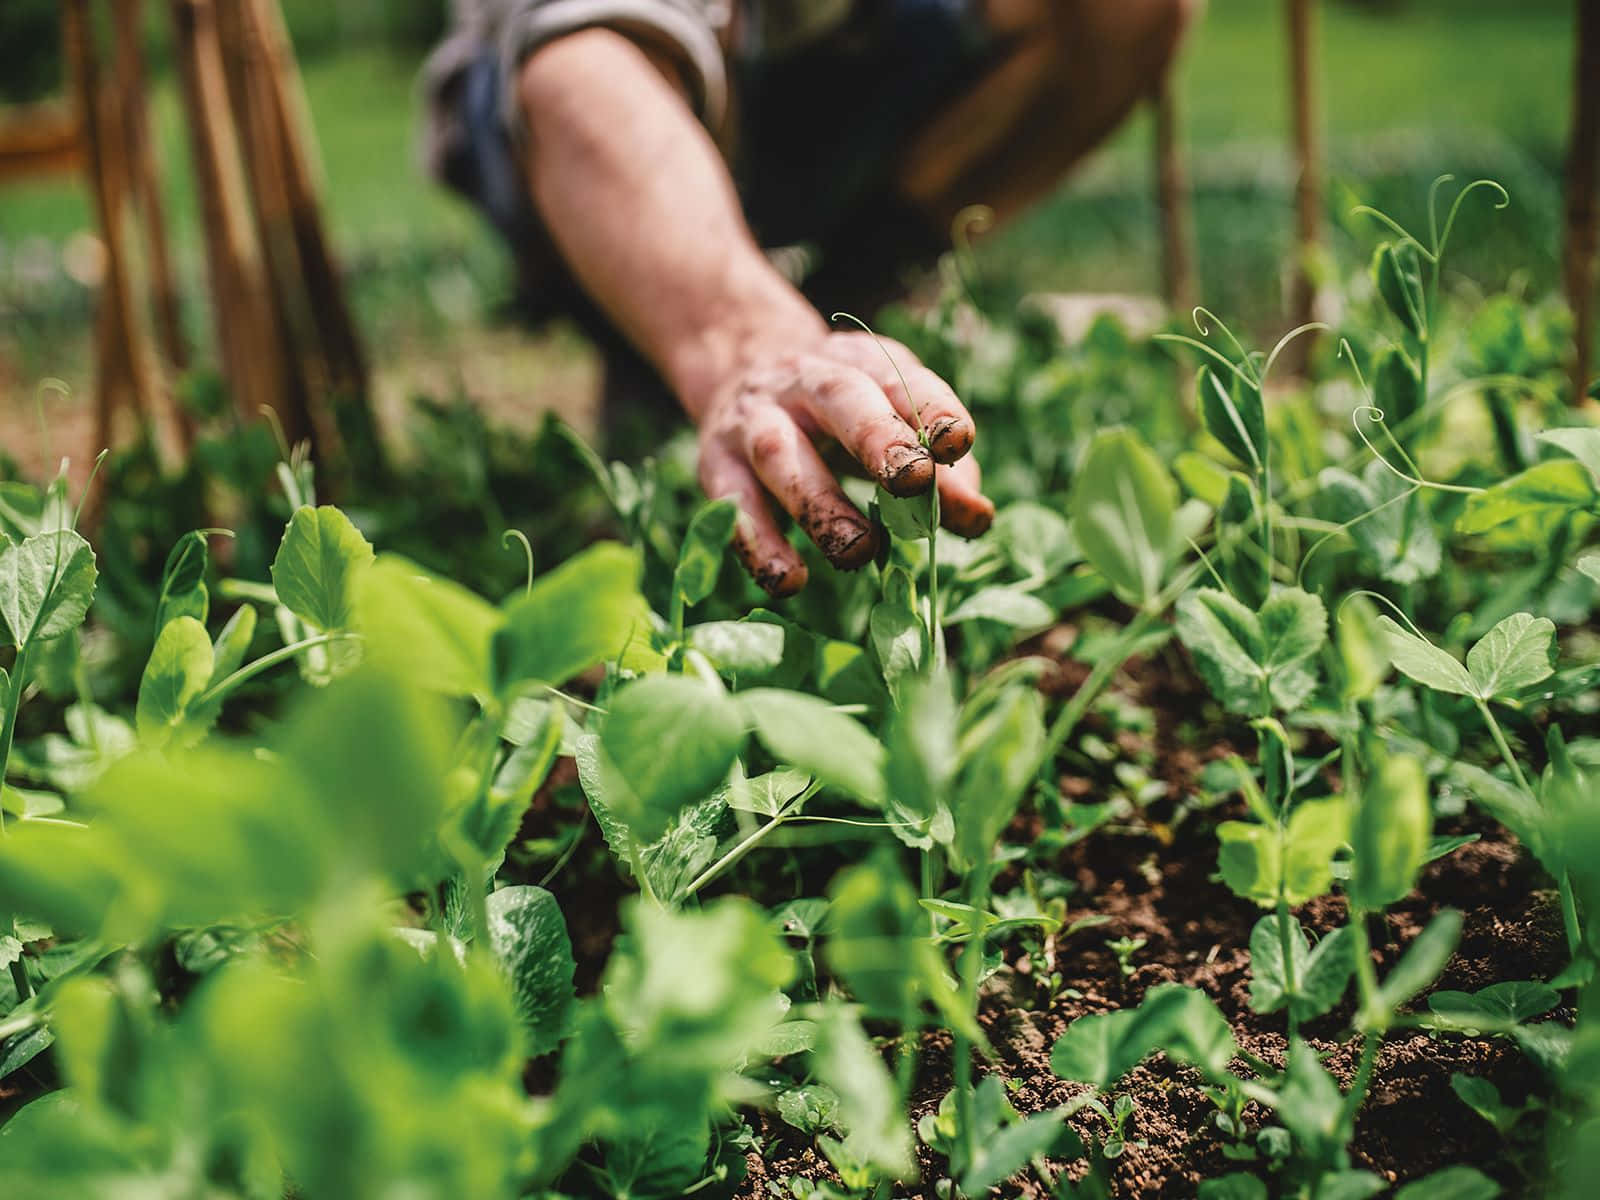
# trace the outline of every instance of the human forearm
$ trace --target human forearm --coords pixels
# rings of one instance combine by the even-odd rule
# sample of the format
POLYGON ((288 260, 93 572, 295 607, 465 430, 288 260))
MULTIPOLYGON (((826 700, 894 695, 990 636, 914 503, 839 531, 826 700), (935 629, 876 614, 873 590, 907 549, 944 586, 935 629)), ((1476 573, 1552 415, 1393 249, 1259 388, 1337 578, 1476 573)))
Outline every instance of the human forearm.
POLYGON ((747 229, 729 175, 714 146, 657 64, 636 45, 610 30, 594 29, 559 38, 528 58, 518 83, 529 132, 528 175, 539 212, 578 281, 636 347, 653 362, 696 420, 717 383, 755 349, 778 342, 810 344, 826 333, 820 317, 767 262, 747 229))

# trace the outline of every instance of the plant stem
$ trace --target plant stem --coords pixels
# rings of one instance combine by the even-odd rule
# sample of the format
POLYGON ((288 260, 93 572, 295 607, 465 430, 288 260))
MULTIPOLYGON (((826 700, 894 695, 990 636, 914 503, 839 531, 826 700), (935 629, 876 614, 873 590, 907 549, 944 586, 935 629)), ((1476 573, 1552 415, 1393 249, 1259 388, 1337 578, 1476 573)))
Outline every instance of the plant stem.
MULTIPOLYGON (((959 1030, 953 1030, 953 1075, 958 1111, 959 1136, 966 1166, 973 1162, 974 1147, 971 1045, 966 1035, 959 1030)), ((964 1006, 975 1018, 978 1010, 985 936, 976 929, 963 947, 960 963, 961 987, 964 1006)), ((980 913, 987 908, 989 875, 987 863, 973 868, 966 882, 964 902, 980 913)))
POLYGON ((1286 897, 1281 887, 1277 907, 1280 951, 1283 959, 1285 991, 1288 998, 1286 1010, 1288 1038, 1292 1041, 1298 1034, 1298 1020, 1294 1010, 1298 987, 1292 951, 1291 923, 1293 919, 1286 897))
POLYGON ((1569 955, 1575 959, 1581 951, 1582 938, 1575 899, 1568 872, 1563 868, 1558 877, 1558 885, 1561 908, 1569 955))
POLYGON ((1531 797, 1534 793, 1510 748, 1501 728, 1485 700, 1476 699, 1475 702, 1504 761, 1512 773, 1517 785, 1531 797))
MULTIPOLYGON (((30 643, 24 640, 18 647, 10 678, 10 686, 6 695, 3 723, 0 727, 0 792, 3 792, 5 778, 13 742, 16 721, 26 680, 27 662, 30 643)), ((0 837, 7 833, 3 807, 0 805, 0 837)))
POLYGON ((1090 675, 1063 708, 1049 728, 1035 771, 1050 762, 1098 696, 1132 653, 1133 648, 1164 611, 1185 591, 1204 568, 1203 562, 1196 562, 1180 573, 1165 590, 1138 612, 1111 649, 1095 666, 1090 675))
POLYGON ((30 998, 33 993, 24 962, 20 958, 10 964, 10 973, 16 989, 19 1003, 30 998))
POLYGON ((1361 1017, 1368 1025, 1359 1066, 1341 1110, 1340 1127, 1348 1135, 1363 1104, 1370 1084, 1378 1050, 1390 1013, 1377 1013, 1378 984, 1371 958, 1371 949, 1366 926, 1366 911, 1355 908, 1350 914, 1349 923, 1355 943, 1356 971, 1361 1017), (1382 1028, 1371 1027, 1370 1021, 1379 1016, 1385 1024, 1382 1028))
POLYGON ((734 864, 775 830, 795 809, 819 789, 819 785, 813 784, 787 803, 770 818, 768 822, 750 833, 690 883, 683 893, 683 898, 687 899, 725 870, 734 864))
POLYGON ((294 642, 270 652, 240 668, 207 690, 193 705, 198 707, 220 699, 236 688, 262 672, 309 649, 360 635, 347 632, 336 632, 317 635, 294 642))
MULTIPOLYGON (((924 899, 935 899, 937 885, 935 879, 936 865, 933 849, 920 851, 920 889, 924 899)), ((937 937, 938 932, 937 914, 929 910, 930 936, 937 937)))

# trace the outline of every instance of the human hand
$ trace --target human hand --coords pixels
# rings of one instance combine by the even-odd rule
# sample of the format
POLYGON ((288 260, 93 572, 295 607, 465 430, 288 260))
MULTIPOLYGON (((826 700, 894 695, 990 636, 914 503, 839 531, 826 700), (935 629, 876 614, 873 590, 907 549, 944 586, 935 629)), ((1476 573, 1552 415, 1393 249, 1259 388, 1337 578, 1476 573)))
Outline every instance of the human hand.
POLYGON ((995 508, 981 493, 979 466, 969 453, 976 433, 973 421, 948 384, 898 342, 850 330, 802 340, 802 348, 746 350, 735 368, 708 388, 702 403, 689 405, 699 424, 699 477, 708 498, 733 498, 741 509, 734 547, 757 583, 774 596, 794 595, 808 581, 806 565, 778 528, 768 497, 787 511, 835 567, 854 571, 872 559, 877 549, 877 530, 845 495, 815 443, 832 438, 885 490, 899 497, 925 494, 937 482, 942 526, 962 536, 977 536, 989 527, 995 508))

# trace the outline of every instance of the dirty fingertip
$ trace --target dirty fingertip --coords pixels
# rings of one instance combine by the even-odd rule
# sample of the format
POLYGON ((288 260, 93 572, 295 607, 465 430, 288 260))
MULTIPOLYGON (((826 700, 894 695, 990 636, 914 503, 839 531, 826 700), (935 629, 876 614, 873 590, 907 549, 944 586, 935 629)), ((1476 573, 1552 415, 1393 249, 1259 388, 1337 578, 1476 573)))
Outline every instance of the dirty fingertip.
POLYGON ((951 464, 969 453, 974 441, 975 431, 970 421, 955 417, 946 417, 934 423, 928 430, 929 445, 934 458, 940 463, 951 464))
POLYGON ((890 446, 884 455, 882 482, 885 489, 897 498, 925 493, 932 485, 934 477, 934 460, 922 446, 912 443, 897 443, 890 446))

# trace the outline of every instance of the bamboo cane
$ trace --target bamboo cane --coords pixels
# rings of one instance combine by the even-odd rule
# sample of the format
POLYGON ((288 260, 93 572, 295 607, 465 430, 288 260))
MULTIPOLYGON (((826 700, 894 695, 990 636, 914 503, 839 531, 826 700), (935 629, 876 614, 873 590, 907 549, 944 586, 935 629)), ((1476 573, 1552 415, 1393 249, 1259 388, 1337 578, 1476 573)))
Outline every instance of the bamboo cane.
POLYGON ((1197 289, 1193 264, 1193 229, 1188 184, 1179 141, 1177 114, 1171 75, 1170 71, 1162 76, 1153 99, 1154 114, 1157 196, 1160 215, 1163 255, 1162 261, 1164 299, 1174 312, 1189 313, 1196 303, 1197 289))
MULTIPOLYGON (((1316 0, 1287 0, 1295 168, 1296 254, 1289 301, 1290 324, 1297 327, 1316 320, 1316 287, 1314 271, 1322 240, 1322 152, 1317 108, 1318 94, 1315 53, 1316 31, 1316 0)), ((1312 336, 1305 336, 1290 344, 1283 356, 1285 367, 1295 373, 1304 372, 1312 346, 1312 336)))
POLYGON ((250 214, 245 176, 229 99, 212 0, 170 0, 197 186, 202 200, 217 338, 236 413, 242 421, 254 420, 263 408, 280 408, 286 392, 278 330, 260 244, 250 214))
POLYGON ((1600 134, 1600 0, 1577 0, 1575 75, 1571 138, 1568 157, 1565 205, 1565 289, 1575 324, 1575 345, 1571 368, 1572 401, 1581 403, 1594 373, 1592 358, 1596 323, 1595 295, 1600 264, 1600 134))

